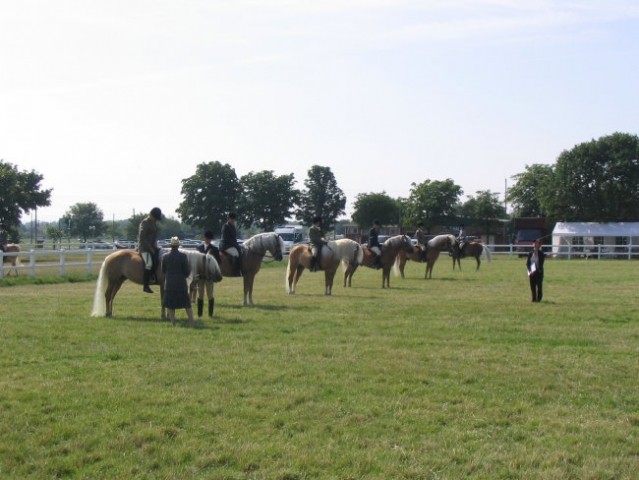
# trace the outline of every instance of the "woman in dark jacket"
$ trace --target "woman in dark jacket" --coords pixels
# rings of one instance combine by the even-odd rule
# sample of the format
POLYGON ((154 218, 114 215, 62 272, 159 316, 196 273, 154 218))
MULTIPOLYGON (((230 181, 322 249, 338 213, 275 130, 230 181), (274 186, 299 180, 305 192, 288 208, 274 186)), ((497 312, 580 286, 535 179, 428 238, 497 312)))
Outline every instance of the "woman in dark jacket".
POLYGON ((533 250, 530 251, 527 256, 526 266, 528 273, 532 298, 532 302, 541 302, 543 295, 543 288, 544 268, 545 254, 541 249, 541 241, 537 239, 533 243, 533 250))
POLYGON ((170 243, 171 250, 162 259, 162 271, 165 277, 164 284, 164 305, 168 311, 169 318, 174 325, 175 323, 175 310, 183 308, 186 310, 190 324, 194 321, 187 281, 187 278, 190 276, 191 270, 188 258, 186 254, 179 251, 180 242, 177 237, 172 237, 170 243))

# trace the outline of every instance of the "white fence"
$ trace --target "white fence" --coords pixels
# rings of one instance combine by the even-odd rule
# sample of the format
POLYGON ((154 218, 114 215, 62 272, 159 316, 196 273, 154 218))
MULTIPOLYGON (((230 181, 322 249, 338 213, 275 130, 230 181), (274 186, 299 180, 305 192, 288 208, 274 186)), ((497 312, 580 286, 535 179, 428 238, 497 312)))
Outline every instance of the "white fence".
POLYGON ((2 268, 0 268, 0 278, 10 275, 19 275, 22 271, 26 271, 30 277, 35 277, 37 271, 45 269, 57 271, 58 276, 66 276, 68 268, 75 267, 86 267, 86 275, 91 275, 98 271, 105 257, 113 251, 101 249, 96 250, 89 248, 87 249, 67 250, 63 249, 59 250, 43 250, 41 249, 17 252, 4 253, 0 250, 0 257, 2 268), (12 264, 12 259, 19 256, 19 260, 14 268, 12 264))
MULTIPOLYGON (((16 256, 20 257, 19 264, 14 268, 8 260, 0 269, 0 278, 21 273, 26 271, 30 277, 35 277, 38 270, 57 271, 57 276, 66 276, 68 268, 85 268, 86 274, 91 275, 98 272, 103 260, 113 250, 85 248, 87 249, 59 250, 52 250, 34 249, 17 253, 0 253, 0 260, 5 260, 16 256)), ((554 258, 571 259, 583 258, 592 259, 639 259, 639 247, 635 246, 603 245, 588 246, 578 245, 567 245, 561 247, 561 251, 553 252, 551 246, 545 246, 544 250, 554 258)), ((509 257, 526 255, 529 249, 521 250, 521 248, 511 244, 503 245, 487 245, 491 252, 492 256, 505 256, 509 257)))

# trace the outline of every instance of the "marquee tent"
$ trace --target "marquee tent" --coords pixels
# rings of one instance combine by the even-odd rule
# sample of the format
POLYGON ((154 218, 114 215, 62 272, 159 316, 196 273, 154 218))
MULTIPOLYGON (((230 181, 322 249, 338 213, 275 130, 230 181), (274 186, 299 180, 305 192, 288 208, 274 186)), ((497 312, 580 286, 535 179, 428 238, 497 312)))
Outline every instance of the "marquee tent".
POLYGON ((583 222, 557 222, 553 230, 552 236, 553 252, 556 253, 567 252, 572 245, 582 245, 586 246, 605 245, 613 247, 616 245, 639 245, 639 222, 615 222, 605 223, 583 222))

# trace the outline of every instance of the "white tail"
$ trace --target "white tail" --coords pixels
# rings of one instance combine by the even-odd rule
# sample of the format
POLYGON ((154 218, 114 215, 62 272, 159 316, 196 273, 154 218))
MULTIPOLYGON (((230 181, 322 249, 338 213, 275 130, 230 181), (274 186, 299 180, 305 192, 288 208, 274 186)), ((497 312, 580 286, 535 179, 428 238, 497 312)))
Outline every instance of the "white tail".
POLYGON ((107 286, 105 267, 107 262, 105 260, 101 267, 98 278, 94 295, 93 307, 91 315, 93 317, 102 317, 106 315, 106 301, 105 294, 107 286))

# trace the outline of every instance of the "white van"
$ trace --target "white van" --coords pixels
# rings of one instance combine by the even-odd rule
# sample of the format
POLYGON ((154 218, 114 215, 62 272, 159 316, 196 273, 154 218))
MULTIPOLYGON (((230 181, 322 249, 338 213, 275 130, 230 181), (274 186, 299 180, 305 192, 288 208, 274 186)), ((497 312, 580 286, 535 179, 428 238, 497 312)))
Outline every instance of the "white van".
POLYGON ((295 245, 302 242, 304 238, 304 227, 300 225, 282 225, 275 228, 275 233, 279 234, 283 240, 285 245, 283 254, 287 256, 291 248, 295 245))

